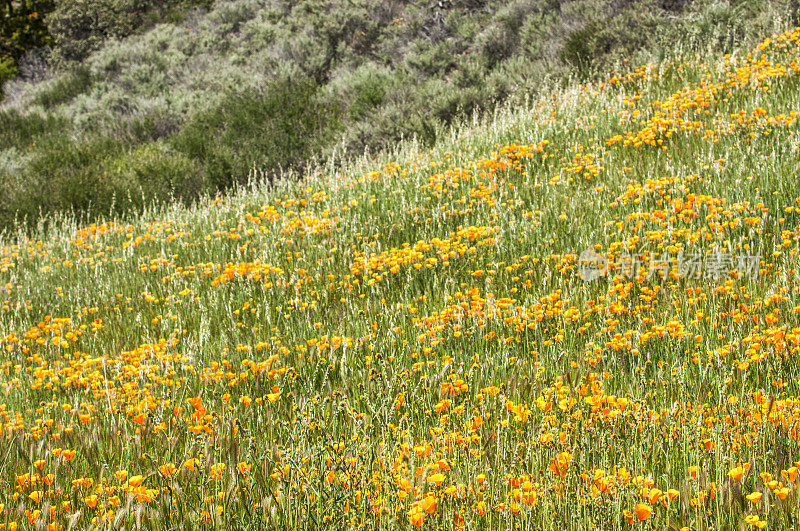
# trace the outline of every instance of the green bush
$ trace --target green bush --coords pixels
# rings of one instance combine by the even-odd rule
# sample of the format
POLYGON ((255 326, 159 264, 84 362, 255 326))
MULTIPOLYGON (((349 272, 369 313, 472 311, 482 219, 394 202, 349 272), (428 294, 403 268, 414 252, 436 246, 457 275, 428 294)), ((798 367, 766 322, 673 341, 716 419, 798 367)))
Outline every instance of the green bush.
POLYGON ((0 149, 16 148, 23 149, 33 148, 33 144, 40 136, 53 134, 65 126, 67 120, 48 114, 43 115, 36 113, 21 114, 13 109, 0 111, 0 149))
POLYGON ((355 121, 362 119, 384 103, 388 92, 397 82, 397 76, 388 68, 370 62, 350 72, 346 72, 331 81, 326 90, 331 101, 339 101, 346 108, 349 119, 355 121))
POLYGON ((156 2, 152 9, 147 13, 146 18, 147 25, 153 25, 157 23, 163 23, 178 24, 182 22, 187 12, 196 9, 210 10, 215 0, 170 0, 168 1, 156 2))
POLYGON ((0 100, 3 100, 3 85, 17 75, 19 71, 19 63, 28 52, 45 47, 50 44, 51 40, 44 22, 44 18, 54 7, 54 0, 21 0, 15 1, 7 0, 0 4, 0 45, 0 100))
POLYGON ((561 55, 561 60, 577 69, 580 74, 585 76, 597 65, 598 61, 612 49, 613 39, 603 31, 604 23, 596 22, 571 33, 564 43, 561 55))
POLYGON ((40 143, 37 147, 38 151, 32 158, 22 174, 14 176, 4 176, 4 180, 13 181, 27 185, 17 190, 10 200, 12 204, 10 210, 15 212, 23 219, 32 222, 42 213, 72 210, 80 214, 89 215, 108 214, 111 202, 104 197, 101 188, 101 180, 97 174, 101 163, 110 153, 121 148, 116 143, 107 139, 101 139, 80 143, 62 136, 40 143))
POLYGON ((3 85, 8 81, 14 78, 18 71, 14 60, 9 57, 0 57, 0 101, 2 101, 3 95, 3 85))
POLYGON ((161 110, 155 110, 146 113, 142 116, 128 122, 116 136, 133 144, 141 142, 151 142, 156 140, 169 138, 180 130, 180 124, 177 118, 168 112, 161 110))
POLYGON ((440 76, 450 73, 457 65, 457 51, 453 43, 448 41, 435 44, 431 44, 425 41, 421 41, 414 44, 411 51, 406 58, 406 63, 412 70, 425 77, 440 76))
POLYGON ((143 23, 143 14, 151 5, 150 0, 59 0, 55 9, 47 18, 48 31, 54 40, 56 57, 65 61, 80 61, 102 45, 107 38, 121 38, 133 33, 143 23))
POLYGON ((54 42, 54 59, 68 63, 80 61, 99 48, 109 39, 119 39, 144 30, 158 22, 169 21, 176 23, 180 22, 183 12, 193 8, 208 8, 213 4, 213 0, 56 0, 55 9, 46 17, 47 28, 54 42))
POLYGON ((151 203, 178 200, 190 202, 209 190, 201 166, 183 154, 173 150, 163 142, 148 143, 132 148, 121 142, 105 138, 96 138, 79 141, 58 138, 50 140, 32 159, 20 175, 0 175, 0 191, 5 200, 0 203, 0 223, 9 224, 15 216, 32 223, 42 214, 71 211, 80 219, 87 219, 102 215, 132 213, 138 212, 151 203))
POLYGON ((103 178, 104 194, 115 196, 117 207, 122 211, 132 207, 138 210, 151 201, 169 201, 174 199, 186 202, 190 201, 208 191, 202 169, 197 163, 181 153, 174 151, 163 142, 152 142, 125 151, 111 158, 104 160, 98 172, 103 178))
POLYGON ((518 43, 518 32, 512 31, 504 25, 496 24, 487 29, 481 37, 480 44, 480 52, 486 69, 493 69, 505 60, 512 56, 516 50, 518 43))
POLYGON ((201 165, 211 186, 221 190, 246 181, 252 168, 276 170, 302 167, 304 161, 330 142, 339 127, 339 111, 332 106, 324 103, 318 96, 317 86, 307 78, 287 78, 271 83, 260 91, 251 90, 229 93, 218 106, 194 116, 170 142, 172 146, 201 165))
POLYGON ((93 78, 88 67, 84 65, 79 65, 73 70, 68 72, 64 75, 56 80, 45 90, 37 94, 34 102, 48 109, 49 109, 70 101, 78 95, 87 92, 93 82, 93 78))

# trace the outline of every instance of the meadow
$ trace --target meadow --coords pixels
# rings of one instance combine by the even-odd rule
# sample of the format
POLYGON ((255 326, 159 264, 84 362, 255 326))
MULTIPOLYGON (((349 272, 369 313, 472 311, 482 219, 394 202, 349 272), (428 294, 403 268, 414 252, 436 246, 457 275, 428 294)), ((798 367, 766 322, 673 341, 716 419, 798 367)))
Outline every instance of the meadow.
POLYGON ((800 519, 800 424, 798 254, 800 231, 800 136, 800 27, 767 36, 755 47, 724 55, 686 56, 610 74, 596 83, 576 84, 442 130, 432 148, 409 140, 374 158, 317 166, 300 181, 286 178, 184 206, 159 206, 131 219, 79 224, 66 217, 45 217, 31 233, 7 234, 0 245, 0 529, 339 529, 789 529, 800 519), (587 248, 608 259, 608 273, 588 282, 580 258, 587 248), (700 263, 686 270, 688 256, 700 256, 700 263), (747 272, 742 257, 758 257, 747 272))

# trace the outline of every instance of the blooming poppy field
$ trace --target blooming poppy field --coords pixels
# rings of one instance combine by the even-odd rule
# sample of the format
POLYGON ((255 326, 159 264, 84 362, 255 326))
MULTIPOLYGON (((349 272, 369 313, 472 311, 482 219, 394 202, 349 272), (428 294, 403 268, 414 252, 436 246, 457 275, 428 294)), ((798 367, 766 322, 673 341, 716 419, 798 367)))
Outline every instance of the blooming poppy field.
POLYGON ((573 87, 456 129, 431 151, 406 142, 393 153, 338 169, 324 167, 302 181, 246 190, 187 209, 158 210, 131 221, 39 228, 40 237, 6 237, 0 252, 0 529, 181 528, 692 529, 792 528, 800 520, 800 288, 797 283, 800 228, 800 32, 799 28, 765 38, 757 48, 728 56, 691 56, 611 74, 601 82, 573 87), (589 282, 581 257, 588 250, 605 259, 605 269, 589 282))

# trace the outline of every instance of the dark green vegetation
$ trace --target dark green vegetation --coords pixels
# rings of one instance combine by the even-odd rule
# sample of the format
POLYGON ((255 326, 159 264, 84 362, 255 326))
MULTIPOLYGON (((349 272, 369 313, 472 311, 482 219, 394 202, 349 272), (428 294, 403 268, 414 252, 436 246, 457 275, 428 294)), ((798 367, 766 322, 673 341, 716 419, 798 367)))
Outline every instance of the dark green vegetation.
POLYGON ((47 46, 53 41, 44 22, 44 15, 51 12, 55 6, 53 0, 27 0, 20 2, 9 0, 4 0, 0 4, 0 100, 2 96, 2 84, 17 75, 19 62, 27 52, 47 46))
POLYGON ((314 158, 359 156, 411 135, 430 146, 442 125, 542 92, 574 79, 587 80, 602 71, 671 56, 746 48, 764 35, 798 23, 797 0, 758 1, 654 0, 640 2, 600 0, 535 0, 347 1, 169 0, 72 0, 68 1, 8 3, 15 15, 3 20, 0 77, 8 78, 26 68, 24 53, 36 48, 48 67, 5 85, 5 103, 0 109, 0 228, 18 219, 33 222, 43 213, 70 211, 87 218, 139 209, 153 201, 190 200, 204 193, 217 193, 247 180, 254 168, 262 175, 275 176, 290 168, 302 173, 304 162, 314 158))
POLYGON ((72 66, 102 46, 106 40, 123 38, 138 32, 143 32, 161 20, 179 23, 189 9, 200 7, 209 8, 214 0, 1 0, 0 5, 0 85, 18 74, 20 63, 26 61, 26 54, 48 54, 50 63, 63 67, 72 66))

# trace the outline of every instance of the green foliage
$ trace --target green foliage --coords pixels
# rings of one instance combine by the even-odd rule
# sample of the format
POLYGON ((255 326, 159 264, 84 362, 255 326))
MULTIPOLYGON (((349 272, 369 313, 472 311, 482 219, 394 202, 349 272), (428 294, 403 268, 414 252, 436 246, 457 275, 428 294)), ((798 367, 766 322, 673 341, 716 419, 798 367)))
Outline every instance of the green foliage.
POLYGON ((50 86, 45 90, 37 94, 34 100, 37 104, 41 105, 47 109, 66 103, 73 99, 74 97, 87 91, 93 82, 93 77, 89 69, 84 65, 78 65, 75 69, 67 73, 62 77, 58 79, 50 86))
POLYGON ((2 100, 2 88, 4 83, 14 78, 18 71, 15 62, 12 58, 8 57, 0 57, 0 100, 2 100))
POLYGON ((10 0, 5 0, 0 7, 0 62, 0 100, 3 95, 3 84, 14 77, 18 72, 19 62, 28 51, 44 47, 50 44, 51 40, 44 22, 44 17, 53 10, 54 4, 53 0, 27 0, 15 2, 10 0))
POLYGON ((182 22, 186 14, 191 11, 197 9, 210 10, 215 0, 169 0, 167 1, 155 2, 145 18, 147 26, 153 25, 157 23, 163 23, 178 24, 182 22))
POLYGON ((306 159, 312 156, 331 140, 338 127, 338 111, 333 106, 324 104, 318 96, 317 86, 309 78, 286 78, 271 83, 259 91, 252 90, 230 93, 217 106, 193 117, 170 142, 173 147, 201 165, 211 185, 221 190, 237 183, 245 183, 252 168, 273 172, 292 167, 301 167, 306 159))
POLYGON ((15 215, 24 220, 35 220, 38 215, 56 211, 73 210, 79 214, 92 215, 109 213, 110 199, 106 201, 104 185, 98 171, 104 158, 115 151, 120 150, 118 143, 108 139, 97 139, 86 142, 77 142, 64 137, 56 137, 40 143, 38 154, 32 158, 22 174, 17 176, 0 176, 7 186, 8 199, 12 207, 6 204, 0 205, 0 220, 6 222, 15 215))
POLYGON ((595 22, 574 32, 569 36, 564 44, 561 54, 562 60, 577 68, 582 74, 586 75, 592 66, 600 58, 611 50, 612 42, 608 35, 603 32, 603 24, 595 22))
MULTIPOLYGON (((2 99, 2 85, 17 75, 19 64, 27 52, 34 50, 44 50, 52 46, 52 59, 56 61, 79 61, 98 48, 109 38, 120 38, 145 29, 159 22, 180 23, 187 12, 198 8, 209 9, 215 0, 25 0, 21 1, 5 0, 0 7, 0 96, 2 99)), ((55 105, 68 101, 70 97, 59 97, 54 95, 47 101, 41 103, 45 106, 55 105)), ((71 81, 79 84, 87 79, 81 74, 71 81)), ((75 86, 62 86, 68 94, 75 90, 75 86)))
POLYGON ((13 110, 1 110, 0 115, 0 150, 12 148, 28 149, 32 148, 35 141, 60 129, 65 125, 65 120, 49 114, 44 115, 36 113, 22 114, 13 110))
MULTIPOLYGON (((201 166, 183 154, 172 149, 163 142, 151 142, 123 152, 103 162, 99 173, 106 179, 111 192, 119 203, 120 198, 132 201, 135 208, 140 209, 152 200, 167 201, 173 198, 187 202, 196 199, 207 189, 201 166)), ((128 208, 123 205, 117 205, 123 211, 128 208)))
MULTIPOLYGON (((21 131, 0 133, 0 156, 10 180, 23 187, 40 180, 36 173, 50 166, 29 167, 31 162, 49 156, 55 136, 67 136, 79 145, 101 137, 120 146, 117 153, 134 153, 141 145, 160 144, 148 157, 167 156, 170 167, 181 167, 188 159, 201 177, 186 194, 175 185, 156 186, 153 198, 173 190, 177 197, 189 197, 201 192, 217 193, 247 179, 252 167, 274 176, 287 167, 301 167, 306 158, 325 157, 345 149, 352 157, 382 149, 401 139, 416 136, 425 146, 434 143, 440 128, 507 102, 518 102, 577 77, 589 81, 610 70, 625 71, 628 64, 655 61, 678 52, 697 53, 748 45, 796 16, 795 0, 668 1, 564 0, 454 0, 431 3, 413 0, 327 2, 322 0, 261 2, 253 0, 57 0, 46 20, 54 41, 50 65, 53 75, 43 82, 18 80, 13 83, 15 113, 0 117, 21 131)), ((16 60, 0 62, 0 80, 15 75, 16 60)))
POLYGON ((17 62, 29 50, 46 46, 50 41, 44 19, 54 8, 54 0, 26 0, 18 1, 4 0, 0 6, 0 17, 3 23, 0 27, 0 57, 10 58, 17 62))
POLYGON ((162 203, 176 199, 191 202, 207 189, 202 170, 197 163, 163 143, 150 143, 131 148, 121 142, 102 137, 76 141, 59 137, 48 139, 20 176, 4 175, 0 166, 0 195, 6 199, 0 203, 0 224, 10 224, 14 218, 33 222, 42 214, 73 211, 78 219, 88 219, 103 215, 139 212, 153 202, 162 203))
POLYGON ((351 72, 347 72, 330 82, 327 89, 331 99, 338 101, 347 108, 350 120, 357 121, 365 117, 383 104, 389 91, 393 88, 396 78, 389 68, 372 63, 367 63, 351 72))
MULTIPOLYGON (((651 15, 658 10, 650 0, 612 11, 588 9, 580 14, 585 21, 581 28, 569 33, 560 50, 560 59, 562 63, 569 66, 582 78, 591 77, 635 56, 638 51, 648 50, 654 55, 667 44, 667 39, 662 40, 663 34, 671 32, 670 24, 651 15)), ((680 41, 688 44, 685 39, 680 41)), ((669 21, 675 19, 665 18, 669 21)))
POLYGON ((406 60, 407 65, 416 73, 427 78, 450 73, 457 65, 456 57, 457 51, 455 46, 452 42, 448 41, 433 44, 423 41, 419 41, 414 44, 406 60))
POLYGON ((170 137, 178 131, 179 127, 177 121, 173 115, 159 111, 153 111, 141 117, 126 124, 124 128, 124 133, 118 135, 125 140, 134 144, 140 142, 149 142, 170 137))
POLYGON ((165 1, 149 0, 56 0, 56 7, 47 18, 47 27, 54 42, 54 60, 69 63, 80 61, 99 48, 109 39, 119 39, 144 30, 158 22, 180 23, 184 12, 193 8, 208 8, 213 4, 213 0, 169 0, 165 1))
POLYGON ((60 0, 56 8, 47 19, 49 32, 53 37, 58 58, 67 61, 80 61, 102 45, 106 39, 117 39, 132 34, 144 21, 144 13, 150 6, 150 0, 60 0))

